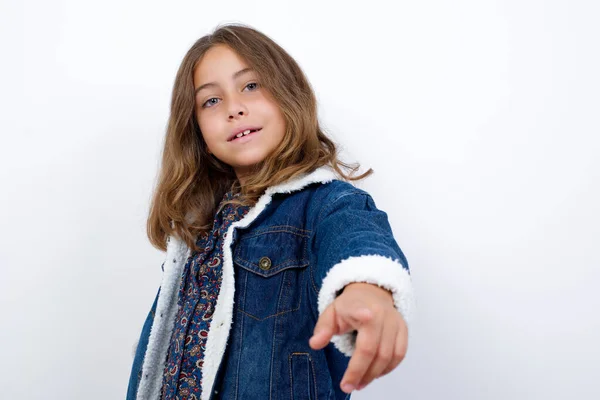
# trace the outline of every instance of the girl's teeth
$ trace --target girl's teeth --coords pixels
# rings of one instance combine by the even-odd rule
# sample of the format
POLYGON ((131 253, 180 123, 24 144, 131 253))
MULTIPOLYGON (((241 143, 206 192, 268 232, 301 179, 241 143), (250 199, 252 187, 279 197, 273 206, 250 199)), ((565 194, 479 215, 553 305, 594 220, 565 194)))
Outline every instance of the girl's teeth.
POLYGON ((237 135, 236 134, 236 138, 239 138, 243 136, 248 135, 251 131, 252 130, 247 130, 243 132, 242 132, 237 135))

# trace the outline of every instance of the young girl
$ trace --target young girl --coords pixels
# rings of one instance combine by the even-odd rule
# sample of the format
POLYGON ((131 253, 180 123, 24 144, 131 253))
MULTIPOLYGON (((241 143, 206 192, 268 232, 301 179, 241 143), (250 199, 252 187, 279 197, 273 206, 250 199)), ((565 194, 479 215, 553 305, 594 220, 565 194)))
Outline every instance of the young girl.
POLYGON ((407 325, 413 302, 408 264, 393 235, 385 212, 377 209, 371 195, 349 183, 372 174, 371 169, 359 177, 347 176, 339 166, 357 171, 338 159, 336 145, 323 133, 318 122, 315 95, 299 66, 284 50, 265 35, 249 27, 236 24, 219 26, 213 33, 199 39, 186 54, 176 76, 161 168, 147 226, 151 244, 166 252, 162 282, 142 330, 131 371, 127 399, 295 399, 348 399, 351 393, 394 369, 404 357, 407 346, 407 325))

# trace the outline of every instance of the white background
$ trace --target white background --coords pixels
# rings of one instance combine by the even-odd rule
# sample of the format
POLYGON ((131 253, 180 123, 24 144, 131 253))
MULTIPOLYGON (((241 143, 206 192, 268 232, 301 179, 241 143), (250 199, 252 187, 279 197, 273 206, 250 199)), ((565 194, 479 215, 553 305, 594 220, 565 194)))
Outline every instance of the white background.
POLYGON ((163 253, 151 247, 144 233, 167 118, 172 86, 179 62, 195 40, 223 22, 244 22, 268 34, 298 60, 316 91, 322 123, 344 150, 345 160, 376 169, 374 175, 362 183, 389 217, 397 240, 410 262, 418 307, 406 360, 395 370, 354 395, 354 399, 600 399, 599 373, 600 191, 600 101, 599 6, 595 1, 493 1, 479 0, 391 2, 121 1, 1 1, 0 6, 0 308, 0 397, 4 399, 124 399, 132 361, 131 352, 160 282, 163 253))

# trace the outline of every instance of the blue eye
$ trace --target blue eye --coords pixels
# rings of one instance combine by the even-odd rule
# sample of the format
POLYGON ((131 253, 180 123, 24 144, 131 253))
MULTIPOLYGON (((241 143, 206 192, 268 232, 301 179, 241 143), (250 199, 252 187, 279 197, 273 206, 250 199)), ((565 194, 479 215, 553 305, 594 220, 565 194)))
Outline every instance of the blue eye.
POLYGON ((258 83, 254 82, 250 82, 252 83, 248 83, 246 86, 246 88, 251 85, 255 85, 255 89, 256 88, 258 87, 258 83))
MULTIPOLYGON (((207 102, 208 103, 212 100, 219 100, 216 98, 211 98, 209 99, 204 103, 202 107, 204 108, 209 107, 213 106, 211 105, 212 106, 207 106, 207 102)), ((217 103, 210 103, 214 105, 215 104, 217 103)))
MULTIPOLYGON (((211 102, 214 100, 216 101, 220 99, 216 98, 209 98, 202 106, 202 108, 209 108, 216 104, 218 103, 216 102, 211 102)), ((247 88, 252 85, 254 85, 252 90, 251 88, 250 91, 256 91, 259 86, 260 85, 256 82, 250 82, 244 87, 247 88)))

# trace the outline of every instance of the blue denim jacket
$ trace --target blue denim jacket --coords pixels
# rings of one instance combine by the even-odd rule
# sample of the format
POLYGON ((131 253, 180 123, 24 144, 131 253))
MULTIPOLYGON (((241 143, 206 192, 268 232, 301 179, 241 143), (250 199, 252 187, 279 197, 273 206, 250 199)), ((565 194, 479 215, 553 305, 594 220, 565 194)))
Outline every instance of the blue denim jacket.
MULTIPOLYGON (((223 279, 208 334, 202 369, 203 385, 201 400, 233 399, 316 400, 349 399, 350 395, 341 391, 340 384, 355 346, 355 331, 334 336, 326 348, 314 351, 308 344, 319 316, 348 283, 363 282, 375 284, 392 291, 395 306, 409 324, 414 304, 407 260, 394 238, 386 213, 377 208, 371 196, 365 191, 337 178, 335 171, 326 166, 300 177, 269 188, 243 218, 230 226, 224 241, 223 279)), ((173 236, 168 238, 161 285, 143 327, 133 361, 127 396, 128 400, 158 400, 167 351, 177 309, 177 298, 183 268, 191 252, 185 243, 173 236)))

